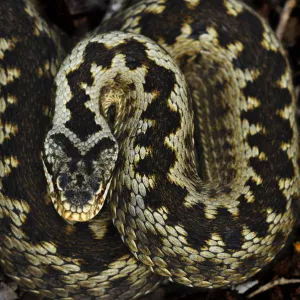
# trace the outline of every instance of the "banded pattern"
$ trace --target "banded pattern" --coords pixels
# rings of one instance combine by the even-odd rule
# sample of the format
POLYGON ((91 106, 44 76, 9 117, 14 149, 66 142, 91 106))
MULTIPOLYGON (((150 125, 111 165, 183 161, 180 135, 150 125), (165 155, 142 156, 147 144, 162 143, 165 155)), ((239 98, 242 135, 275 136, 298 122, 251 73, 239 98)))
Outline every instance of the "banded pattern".
POLYGON ((5 0, 0 2, 0 211, 0 268, 23 289, 41 297, 56 299, 134 299, 149 292, 159 284, 159 278, 134 258, 125 247, 111 221, 106 205, 98 217, 89 222, 78 224, 68 224, 57 214, 47 193, 47 183, 44 174, 41 153, 46 133, 52 115, 53 105, 51 98, 51 90, 53 86, 53 77, 64 55, 59 35, 45 23, 30 1, 17 0, 13 1, 5 0))
MULTIPOLYGON (((130 61, 128 68, 137 72, 147 69, 143 86, 144 98, 134 106, 144 107, 134 122, 131 118, 126 118, 129 124, 125 136, 130 135, 129 142, 124 142, 116 135, 120 145, 119 159, 122 163, 113 179, 110 191, 111 205, 114 222, 124 240, 138 259, 158 273, 182 284, 201 287, 219 287, 243 281, 256 273, 272 259, 284 245, 287 237, 293 226, 295 217, 292 210, 292 202, 299 198, 299 172, 296 161, 298 154, 298 135, 295 119, 295 101, 289 66, 283 50, 268 26, 258 16, 242 3, 233 0, 193 1, 153 1, 148 0, 119 15, 117 20, 108 21, 98 32, 104 32, 116 29, 144 35, 159 43, 174 59, 185 75, 194 103, 182 101, 186 89, 181 90, 179 82, 185 84, 179 72, 173 77, 170 65, 162 55, 140 49, 155 61, 155 65, 148 66, 140 53, 135 64, 131 62, 134 51, 127 50, 123 53, 125 62, 130 61), (191 113, 194 107, 196 130, 192 131, 191 113), (132 124, 137 124, 135 131, 131 132, 132 124), (194 152, 194 143, 201 148, 194 152)), ((125 68, 124 73, 130 72, 125 68)))
MULTIPOLYGON (((16 37, 6 32, 0 44, 0 79, 1 87, 0 118, 4 128, 0 134, 1 153, 0 170, 1 183, 0 214, 0 262, 6 273, 13 278, 25 289, 49 298, 122 299, 137 297, 154 289, 161 279, 151 271, 178 283, 196 287, 223 287, 242 282, 262 269, 283 247, 295 221, 292 203, 299 198, 298 135, 295 119, 296 106, 289 66, 283 50, 267 25, 250 8, 235 0, 144 0, 106 22, 93 34, 79 43, 65 59, 55 79, 55 106, 50 103, 49 94, 55 70, 50 67, 62 61, 56 46, 58 36, 45 49, 41 36, 43 32, 47 41, 53 33, 26 0, 18 2, 19 19, 34 25, 17 28, 23 31, 16 37), (15 43, 27 35, 41 44, 41 57, 38 61, 26 42, 14 47, 15 43), (27 94, 17 94, 20 89, 10 89, 10 83, 20 81, 27 94), (111 215, 115 226, 135 258, 123 246, 110 220, 111 215), (25 57, 16 64, 16 52, 11 63, 10 52, 20 50, 25 57), (110 202, 98 213, 106 198, 110 202), (43 54, 52 61, 43 64, 43 54)), ((14 23, 12 16, 1 13, 0 24, 14 23)), ((9 11, 8 0, 0 8, 9 11)))

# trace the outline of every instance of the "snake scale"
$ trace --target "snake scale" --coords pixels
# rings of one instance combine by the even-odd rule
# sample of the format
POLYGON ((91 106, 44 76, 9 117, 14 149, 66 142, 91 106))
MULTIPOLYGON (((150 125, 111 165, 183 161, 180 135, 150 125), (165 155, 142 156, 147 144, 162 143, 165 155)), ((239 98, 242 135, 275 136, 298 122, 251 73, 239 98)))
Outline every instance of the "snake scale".
POLYGON ((294 205, 299 196, 298 133, 295 118, 296 105, 290 70, 284 51, 265 21, 243 3, 233 0, 144 0, 111 18, 75 46, 66 59, 60 33, 49 24, 33 1, 17 0, 1 0, 0 5, 0 263, 5 273, 23 289, 41 297, 63 299, 133 299, 150 292, 166 277, 174 282, 193 287, 218 288, 241 283, 260 271, 284 246, 295 221, 294 205))

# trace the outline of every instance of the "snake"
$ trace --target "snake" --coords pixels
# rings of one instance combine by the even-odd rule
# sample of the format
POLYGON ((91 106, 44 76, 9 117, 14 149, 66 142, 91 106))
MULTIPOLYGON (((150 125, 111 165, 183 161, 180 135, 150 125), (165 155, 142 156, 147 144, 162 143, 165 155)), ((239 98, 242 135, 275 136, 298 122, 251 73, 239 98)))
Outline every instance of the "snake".
POLYGON ((21 289, 42 298, 61 299, 134 299, 151 292, 165 279, 194 288, 226 288, 246 281, 267 266, 286 244, 296 219, 296 207, 300 189, 298 164, 299 140, 295 114, 296 102, 290 67, 284 49, 264 19, 245 4, 236 0, 143 0, 111 17, 70 49, 65 45, 66 37, 49 21, 35 1, 25 0, 2 0, 0 6, 0 265, 5 274, 17 283, 21 289))

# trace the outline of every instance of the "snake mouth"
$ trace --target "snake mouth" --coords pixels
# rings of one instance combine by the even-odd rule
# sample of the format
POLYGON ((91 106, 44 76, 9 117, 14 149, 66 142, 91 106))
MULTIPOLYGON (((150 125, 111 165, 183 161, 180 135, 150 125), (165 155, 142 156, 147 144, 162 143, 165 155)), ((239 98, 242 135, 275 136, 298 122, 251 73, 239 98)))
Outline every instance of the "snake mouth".
POLYGON ((90 200, 83 204, 74 204, 66 197, 61 193, 58 198, 52 198, 53 205, 60 216, 64 219, 68 221, 77 222, 85 222, 95 217, 100 211, 104 204, 107 194, 109 188, 110 182, 106 187, 102 185, 96 194, 92 196, 90 200))

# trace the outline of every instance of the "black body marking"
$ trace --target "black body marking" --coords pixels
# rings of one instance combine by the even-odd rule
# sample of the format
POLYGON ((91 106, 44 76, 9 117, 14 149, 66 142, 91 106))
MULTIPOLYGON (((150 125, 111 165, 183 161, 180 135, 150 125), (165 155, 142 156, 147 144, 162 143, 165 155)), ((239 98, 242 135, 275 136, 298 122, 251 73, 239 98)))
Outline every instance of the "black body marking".
MULTIPOLYGON (((80 86, 81 82, 77 82, 79 76, 83 76, 81 69, 72 72, 67 75, 68 82, 72 92, 73 98, 67 103, 66 107, 70 110, 71 116, 70 120, 66 122, 66 127, 76 134, 81 140, 86 141, 89 137, 102 129, 100 125, 95 122, 95 113, 90 110, 85 104, 91 99, 80 86)), ((88 81, 90 85, 94 82, 89 71, 86 71, 84 78, 88 78, 87 83, 88 81)))

